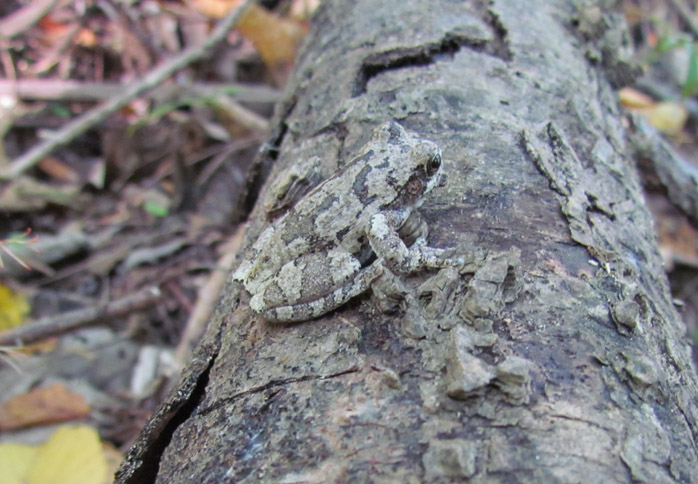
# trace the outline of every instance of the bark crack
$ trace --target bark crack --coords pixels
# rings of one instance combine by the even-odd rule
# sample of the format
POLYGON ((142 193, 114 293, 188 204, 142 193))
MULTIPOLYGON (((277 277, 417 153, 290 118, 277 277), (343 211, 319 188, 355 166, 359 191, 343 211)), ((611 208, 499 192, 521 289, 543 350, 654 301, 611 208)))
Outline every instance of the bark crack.
POLYGON ((262 385, 257 386, 250 389, 239 392, 231 396, 227 401, 234 400, 245 395, 261 392, 271 388, 300 382, 311 381, 319 381, 338 377, 353 373, 359 372, 360 370, 358 366, 353 366, 345 370, 328 375, 307 375, 303 376, 278 380, 272 380, 262 385))
MULTIPOLYGON (((281 145, 288 131, 288 125, 284 122, 279 122, 276 127, 274 133, 270 136, 270 140, 261 147, 258 157, 251 167, 247 177, 248 182, 245 187, 246 193, 241 197, 242 203, 241 213, 245 216, 251 212, 261 191, 261 187, 265 182, 269 174, 274 163, 278 158, 281 145)), ((295 105, 295 100, 287 105, 287 114, 292 110, 295 105)), ((285 115, 282 119, 286 119, 285 115)))
MULTIPOLYGON (((179 426, 186 422, 196 409, 205 394, 205 390, 208 384, 210 371, 216 359, 212 358, 205 370, 199 376, 190 395, 184 399, 181 405, 171 410, 171 416, 152 420, 162 427, 159 431, 153 429, 152 433, 155 437, 150 440, 143 454, 139 456, 139 460, 142 464, 135 469, 132 475, 128 476, 125 482, 134 483, 150 483, 155 482, 160 470, 160 464, 163 453, 170 443, 175 432, 179 426)), ((115 481, 120 482, 118 473, 115 481)))
POLYGON ((559 418, 565 420, 577 422, 589 425, 590 427, 594 427, 607 432, 609 431, 609 428, 600 424, 600 423, 596 422, 586 419, 569 415, 561 414, 551 414, 550 417, 553 418, 559 418))
POLYGON ((259 385, 236 393, 227 398, 223 399, 217 404, 199 413, 199 415, 204 415, 215 410, 221 406, 226 406, 243 396, 263 392, 273 388, 280 387, 296 383, 310 381, 320 381, 340 377, 345 375, 360 372, 359 366, 353 366, 345 370, 335 373, 327 375, 307 375, 298 377, 276 380, 272 380, 262 385, 259 385))
POLYGON ((368 81, 386 71, 430 65, 444 58, 451 59, 459 51, 465 47, 497 57, 508 62, 512 57, 506 39, 506 32, 498 18, 489 12, 485 17, 496 36, 490 41, 471 37, 459 32, 447 32, 439 42, 416 46, 398 48, 371 54, 364 60, 355 79, 352 97, 357 97, 365 93, 368 81))
POLYGON ((491 55, 498 57, 507 62, 513 59, 513 55, 509 46, 508 31, 498 15, 492 10, 488 10, 483 14, 483 19, 491 28, 494 34, 494 38, 488 43, 486 51, 491 55))

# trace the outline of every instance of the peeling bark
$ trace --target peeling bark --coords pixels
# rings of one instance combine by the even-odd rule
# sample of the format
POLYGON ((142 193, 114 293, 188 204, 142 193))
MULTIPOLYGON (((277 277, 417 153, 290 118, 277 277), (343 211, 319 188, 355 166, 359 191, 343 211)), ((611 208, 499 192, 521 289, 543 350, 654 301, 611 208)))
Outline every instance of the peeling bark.
POLYGON ((230 286, 182 383, 148 425, 121 467, 117 482, 463 482, 698 482, 698 388, 682 323, 673 306, 613 86, 627 81, 635 69, 624 57, 624 31, 619 15, 599 12, 597 4, 572 0, 515 2, 327 1, 319 12, 277 114, 273 139, 279 147, 260 154, 250 192, 265 184, 251 216, 248 243, 310 187, 343 167, 377 124, 392 119, 442 146, 449 184, 431 194, 421 210, 430 227, 429 245, 459 248, 469 262, 464 269, 425 272, 400 281, 409 296, 396 314, 383 314, 368 294, 315 321, 286 326, 260 323, 249 311, 239 287, 230 286))

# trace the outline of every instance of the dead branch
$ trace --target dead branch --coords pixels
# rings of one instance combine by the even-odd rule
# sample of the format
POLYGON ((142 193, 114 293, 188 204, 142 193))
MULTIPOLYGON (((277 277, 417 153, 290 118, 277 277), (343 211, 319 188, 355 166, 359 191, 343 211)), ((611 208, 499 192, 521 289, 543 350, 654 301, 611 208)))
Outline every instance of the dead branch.
POLYGON ((140 310, 158 300, 161 296, 160 290, 154 286, 137 294, 133 294, 114 301, 37 320, 14 329, 5 331, 0 333, 0 345, 25 345, 95 323, 101 322, 105 319, 121 316, 133 311, 140 310))
POLYGON ((57 0, 41 0, 32 2, 28 5, 15 11, 9 15, 0 20, 0 35, 7 39, 11 38, 20 34, 29 28, 50 11, 57 2, 57 0))
MULTIPOLYGON (((110 82, 84 82, 71 80, 51 79, 24 79, 16 80, 0 79, 0 96, 15 96, 20 99, 27 101, 41 100, 46 101, 67 101, 90 102, 106 101, 114 97, 123 95, 127 88, 122 83, 110 82)), ((224 93, 233 98, 248 102, 263 103, 276 103, 281 95, 280 91, 271 87, 240 83, 193 83, 189 85, 167 85, 160 88, 171 91, 171 97, 181 94, 195 94, 201 97, 211 97, 224 93)), ((163 98, 162 92, 158 92, 157 97, 163 98)))

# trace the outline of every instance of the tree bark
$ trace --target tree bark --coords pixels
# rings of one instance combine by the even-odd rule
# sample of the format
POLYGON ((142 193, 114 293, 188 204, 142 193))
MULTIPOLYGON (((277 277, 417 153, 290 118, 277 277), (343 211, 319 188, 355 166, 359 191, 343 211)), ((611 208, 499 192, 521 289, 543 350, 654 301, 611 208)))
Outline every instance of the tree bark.
POLYGON ((449 184, 430 193, 421 211, 430 226, 429 245, 456 248, 469 260, 465 269, 422 272, 402 279, 413 301, 396 314, 383 314, 368 294, 317 320, 294 325, 264 324, 247 309, 245 292, 232 283, 179 386, 147 426, 119 471, 117 482, 461 482, 698 482, 698 391, 682 323, 673 305, 613 86, 628 81, 635 69, 626 59, 622 18, 598 4, 574 0, 496 1, 492 2, 327 0, 317 14, 276 117, 271 147, 260 154, 251 192, 264 185, 251 217, 247 245, 306 190, 336 171, 354 156, 375 126, 391 119, 441 146, 449 184))

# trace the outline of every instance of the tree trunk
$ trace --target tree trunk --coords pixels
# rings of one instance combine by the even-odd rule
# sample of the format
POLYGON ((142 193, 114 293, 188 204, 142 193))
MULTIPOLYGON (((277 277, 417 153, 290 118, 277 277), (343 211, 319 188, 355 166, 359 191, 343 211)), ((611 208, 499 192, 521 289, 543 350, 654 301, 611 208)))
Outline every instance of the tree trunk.
POLYGON ((698 391, 681 320, 674 309, 613 86, 629 81, 635 69, 623 57, 625 40, 621 16, 581 0, 496 1, 492 2, 326 0, 317 14, 277 115, 272 147, 259 156, 252 192, 266 180, 252 214, 246 245, 309 189, 353 159, 375 126, 391 119, 441 147, 449 184, 428 194, 420 212, 429 225, 429 246, 455 248, 468 261, 464 268, 424 271, 399 278, 408 294, 397 313, 384 313, 369 292, 315 321, 289 325, 264 323, 247 308, 248 294, 232 283, 179 387, 150 422, 119 471, 118 482, 206 483, 223 482, 514 482, 698 482, 698 391))

